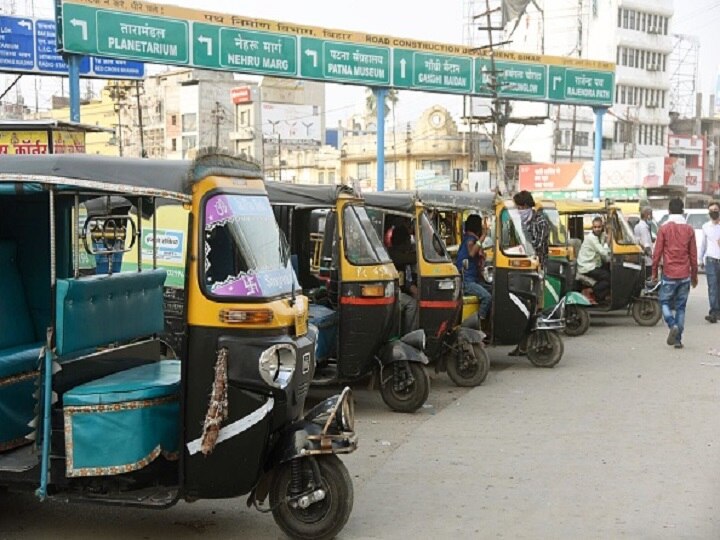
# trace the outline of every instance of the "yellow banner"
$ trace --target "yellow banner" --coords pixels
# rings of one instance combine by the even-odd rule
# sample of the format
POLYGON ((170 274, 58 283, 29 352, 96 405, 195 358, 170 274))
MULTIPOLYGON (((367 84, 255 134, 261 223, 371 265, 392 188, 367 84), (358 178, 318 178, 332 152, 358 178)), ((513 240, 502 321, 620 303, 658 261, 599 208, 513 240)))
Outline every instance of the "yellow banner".
POLYGON ((47 133, 43 131, 31 131, 10 130, 6 131, 0 131, 0 155, 31 154, 48 154, 48 140, 47 133))
MULTIPOLYGON (((331 29, 240 16, 152 3, 138 0, 71 0, 62 3, 91 6, 102 9, 183 20, 188 20, 225 26, 311 37, 322 39, 410 49, 433 53, 486 57, 490 56, 488 51, 471 48, 462 45, 448 44, 343 30, 331 29)), ((615 71, 615 64, 610 62, 505 51, 495 51, 495 58, 499 59, 585 68, 607 71, 615 71)))
POLYGON ((85 138, 85 132, 59 131, 53 131, 53 154, 86 153, 85 138))

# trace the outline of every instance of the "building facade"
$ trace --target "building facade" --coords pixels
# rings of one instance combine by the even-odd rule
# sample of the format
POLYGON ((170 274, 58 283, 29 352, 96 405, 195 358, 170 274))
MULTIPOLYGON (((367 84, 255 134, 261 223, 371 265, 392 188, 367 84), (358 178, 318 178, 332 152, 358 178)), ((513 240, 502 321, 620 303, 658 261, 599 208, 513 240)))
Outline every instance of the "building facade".
MULTIPOLYGON (((666 154, 670 106, 671 75, 669 71, 669 57, 673 49, 672 30, 673 0, 611 0, 604 2, 593 0, 545 0, 538 4, 543 10, 543 14, 530 6, 512 37, 508 49, 531 52, 543 51, 547 54, 616 62, 614 105, 603 118, 602 153, 604 159, 644 158, 662 156, 666 154)), ((531 148, 534 160, 558 162, 593 159, 594 144, 594 117, 592 108, 554 105, 547 109, 550 119, 533 133, 534 141, 528 136, 521 136, 522 143, 531 148)), ((535 115, 540 106, 535 105, 535 115)))

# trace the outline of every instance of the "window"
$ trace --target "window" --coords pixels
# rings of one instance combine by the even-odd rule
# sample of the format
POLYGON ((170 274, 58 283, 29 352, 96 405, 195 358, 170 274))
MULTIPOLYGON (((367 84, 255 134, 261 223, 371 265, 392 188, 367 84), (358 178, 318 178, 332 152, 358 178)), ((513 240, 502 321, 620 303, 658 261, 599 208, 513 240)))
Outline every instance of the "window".
POLYGON ((171 141, 171 151, 175 152, 176 150, 177 152, 177 140, 176 138, 172 138, 171 141))
POLYGON ((186 158, 188 151, 197 147, 197 137, 193 135, 194 136, 182 136, 182 155, 183 159, 186 158))
POLYGON ((182 115, 182 132, 192 132, 197 131, 197 113, 187 113, 182 115))
POLYGON ((620 28, 622 25, 622 16, 623 10, 622 8, 618 8, 618 13, 617 26, 620 28))
POLYGON ((636 13, 634 10, 630 10, 629 13, 629 29, 635 29, 636 17, 636 13))
POLYGON ((293 284, 288 250, 277 226, 272 209, 267 197, 238 195, 224 193, 207 198, 204 209, 204 266, 203 286, 211 295, 229 297, 272 297, 289 292, 293 284))
POLYGON ((177 115, 171 115, 171 124, 172 126, 176 126, 177 124, 177 115))
POLYGON ((328 174, 328 183, 332 185, 336 184, 335 183, 335 171, 329 171, 328 174))
POLYGON ((318 183, 320 184, 324 184, 325 182, 325 173, 322 171, 321 170, 318 174, 318 183))
POLYGON ((239 125, 242 126, 247 126, 248 124, 248 111, 241 111, 239 117, 239 125))
POLYGON ((534 250, 530 242, 526 238, 522 228, 520 215, 517 209, 506 209, 502 210, 500 218, 501 222, 500 235, 500 247, 504 254, 511 255, 516 255, 531 256, 535 254, 534 250))
POLYGON ((614 239, 615 242, 619 244, 630 245, 635 244, 636 240, 632 229, 619 210, 617 210, 617 213, 611 216, 609 220, 611 225, 614 239))
POLYGON ((450 259, 443 243, 426 214, 423 214, 420 219, 420 230, 422 241, 422 251, 424 259, 430 262, 450 262, 450 259))
POLYGON ((628 22, 629 14, 629 10, 623 10, 623 22, 622 27, 627 29, 629 27, 628 22))
POLYGON ((588 132, 580 131, 576 131, 574 139, 575 139, 575 146, 582 147, 587 147, 589 143, 589 136, 588 132))
POLYGON ((422 160, 420 169, 425 170, 434 170, 437 174, 445 176, 451 176, 451 160, 422 160))
POLYGON ((343 237, 346 257, 352 265, 372 265, 391 261, 364 207, 358 205, 350 204, 343 209, 343 237))
POLYGON ((370 168, 371 162, 363 162, 357 164, 357 178, 360 180, 364 180, 370 178, 370 168))

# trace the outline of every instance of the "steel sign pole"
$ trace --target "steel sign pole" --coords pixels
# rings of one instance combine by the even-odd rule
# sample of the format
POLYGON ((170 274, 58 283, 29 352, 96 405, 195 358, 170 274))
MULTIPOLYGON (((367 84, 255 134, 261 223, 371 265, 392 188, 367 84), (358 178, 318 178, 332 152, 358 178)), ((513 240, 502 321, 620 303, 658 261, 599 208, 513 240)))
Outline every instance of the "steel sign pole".
POLYGON ((384 191, 384 144, 385 102, 385 98, 388 90, 384 88, 374 88, 373 91, 375 95, 376 106, 377 140, 377 191, 380 192, 384 191))
POLYGON ((594 169, 593 192, 593 200, 597 202, 600 200, 600 181, 601 171, 602 147, 603 117, 607 109, 598 107, 599 108, 593 108, 595 115, 595 132, 594 141, 595 145, 594 152, 594 169))
POLYGON ((68 55, 67 62, 69 69, 69 85, 70 107, 70 120, 73 122, 80 122, 80 65, 82 57, 78 55, 68 55))

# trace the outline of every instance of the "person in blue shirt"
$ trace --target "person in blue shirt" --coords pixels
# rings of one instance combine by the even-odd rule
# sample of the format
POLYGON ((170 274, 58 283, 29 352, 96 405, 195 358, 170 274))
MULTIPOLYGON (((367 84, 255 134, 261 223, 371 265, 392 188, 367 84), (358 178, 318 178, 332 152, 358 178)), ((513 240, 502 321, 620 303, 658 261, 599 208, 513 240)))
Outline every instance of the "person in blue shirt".
POLYGON ((463 278, 463 287, 466 294, 477 296, 480 302, 479 315, 481 319, 487 318, 490 310, 492 295, 483 284, 482 273, 485 260, 482 245, 486 235, 481 216, 474 214, 470 214, 465 221, 463 241, 457 253, 456 265, 463 278))

